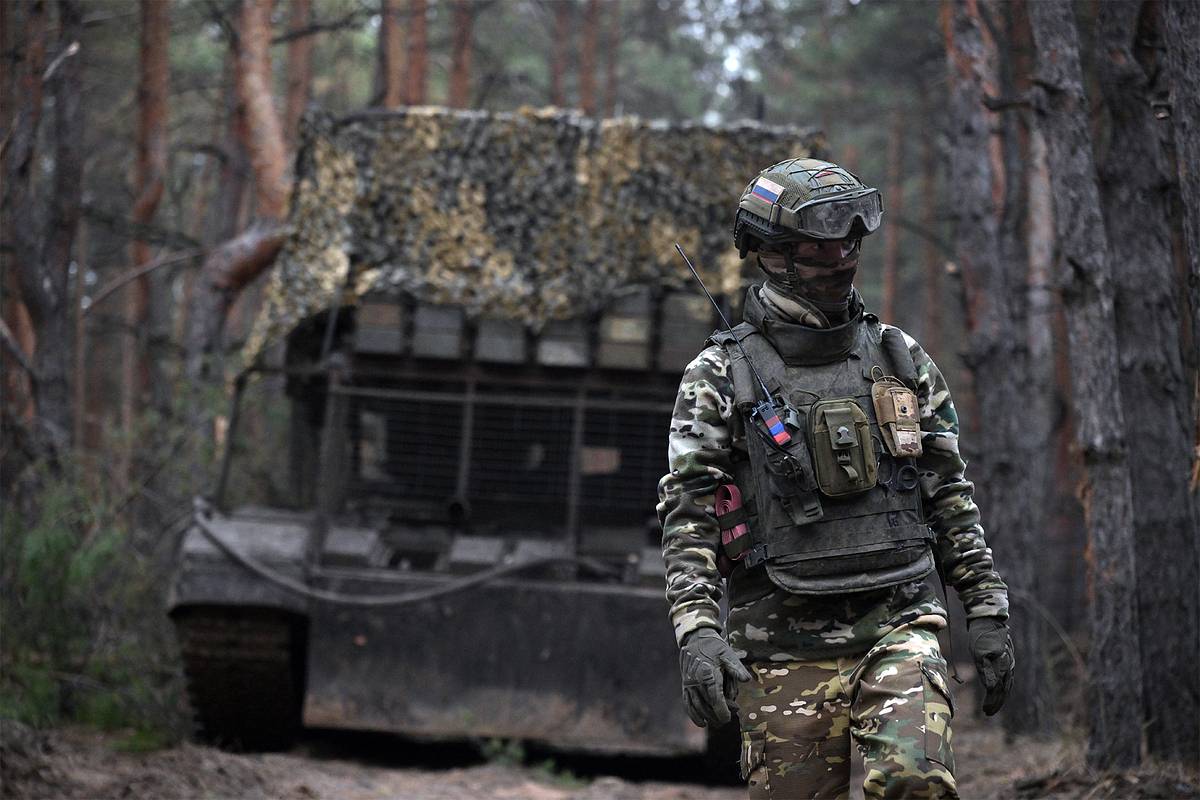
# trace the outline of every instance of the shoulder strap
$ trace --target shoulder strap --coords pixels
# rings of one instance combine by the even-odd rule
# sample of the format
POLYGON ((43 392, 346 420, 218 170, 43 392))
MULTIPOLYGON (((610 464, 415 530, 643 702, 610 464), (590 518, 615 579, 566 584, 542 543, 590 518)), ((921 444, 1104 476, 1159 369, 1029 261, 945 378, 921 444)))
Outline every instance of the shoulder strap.
POLYGON ((917 374, 915 362, 900 330, 893 327, 883 328, 882 337, 882 346, 894 375, 898 379, 910 389, 916 392, 917 384, 917 374))
POLYGON ((732 332, 728 329, 721 328, 714 331, 707 339, 707 343, 715 344, 727 348, 733 345, 735 340, 741 340, 758 331, 751 323, 742 322, 732 328, 732 332))
POLYGON ((738 342, 745 346, 746 340, 760 335, 755 326, 743 321, 732 329, 732 335, 729 330, 719 329, 710 336, 709 341, 722 347, 730 360, 731 380, 733 381, 736 405, 743 409, 754 406, 760 400, 754 375, 738 342))

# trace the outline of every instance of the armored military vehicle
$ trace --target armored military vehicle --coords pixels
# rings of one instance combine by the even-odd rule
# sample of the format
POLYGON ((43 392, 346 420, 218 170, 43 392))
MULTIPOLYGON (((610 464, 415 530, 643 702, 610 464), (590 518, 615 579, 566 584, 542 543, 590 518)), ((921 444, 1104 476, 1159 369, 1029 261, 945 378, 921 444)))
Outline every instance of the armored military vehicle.
POLYGON ((577 751, 670 755, 703 752, 707 737, 686 718, 679 697, 677 655, 667 614, 655 507, 657 481, 666 468, 666 432, 680 372, 715 326, 715 315, 673 250, 681 241, 725 304, 736 304, 743 287, 741 268, 728 243, 732 211, 748 176, 783 157, 820 151, 815 134, 748 124, 724 128, 589 120, 553 111, 501 115, 414 108, 406 112, 311 118, 298 160, 289 239, 274 269, 239 384, 265 387, 270 413, 288 418, 282 438, 238 424, 242 408, 231 413, 221 484, 186 534, 168 608, 178 630, 192 702, 203 733, 212 740, 253 748, 285 746, 300 726, 391 731, 422 737, 512 737, 577 751), (286 476, 270 505, 237 506, 233 499, 263 487, 237 461, 286 454, 286 476))

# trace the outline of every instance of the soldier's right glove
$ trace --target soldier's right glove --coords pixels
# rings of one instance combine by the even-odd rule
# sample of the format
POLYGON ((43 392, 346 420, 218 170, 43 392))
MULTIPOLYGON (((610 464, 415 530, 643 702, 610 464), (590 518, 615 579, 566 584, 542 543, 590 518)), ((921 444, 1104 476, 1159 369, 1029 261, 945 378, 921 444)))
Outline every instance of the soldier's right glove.
POLYGON ((1002 706, 1012 685, 1015 662, 1013 644, 1007 624, 995 618, 985 617, 970 620, 968 626, 970 647, 980 679, 985 691, 983 710, 989 716, 996 714, 1002 706))
POLYGON ((701 727, 721 725, 730 721, 738 690, 738 683, 751 680, 751 675, 731 648, 716 630, 706 627, 698 629, 687 635, 680 650, 680 663, 684 700, 688 715, 696 725, 701 727))

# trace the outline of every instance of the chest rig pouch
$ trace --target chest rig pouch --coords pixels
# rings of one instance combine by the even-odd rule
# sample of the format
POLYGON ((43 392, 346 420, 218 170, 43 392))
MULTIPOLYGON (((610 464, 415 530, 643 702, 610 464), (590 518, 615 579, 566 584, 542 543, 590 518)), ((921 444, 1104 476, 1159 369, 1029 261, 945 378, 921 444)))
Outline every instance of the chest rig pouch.
MULTIPOLYGON (((900 399, 915 420, 915 369, 905 346, 905 364, 892 365, 898 347, 885 348, 883 333, 876 317, 860 314, 844 325, 829 329, 815 329, 767 318, 753 288, 745 305, 745 322, 711 338, 729 354, 736 405, 746 424, 747 456, 735 459, 735 478, 745 504, 749 543, 742 563, 748 570, 763 565, 772 584, 793 593, 818 595, 877 589, 919 579, 933 571, 932 534, 924 522, 914 457, 892 447, 897 438, 884 432, 872 389, 882 373, 907 394, 900 399), (763 398, 741 348, 747 352, 776 402, 792 440, 784 447, 774 445, 753 412, 763 398)), ((737 596, 736 571, 730 596, 737 596)), ((884 391, 889 400, 902 394, 884 391)), ((885 417, 884 424, 895 425, 897 420, 885 417)))

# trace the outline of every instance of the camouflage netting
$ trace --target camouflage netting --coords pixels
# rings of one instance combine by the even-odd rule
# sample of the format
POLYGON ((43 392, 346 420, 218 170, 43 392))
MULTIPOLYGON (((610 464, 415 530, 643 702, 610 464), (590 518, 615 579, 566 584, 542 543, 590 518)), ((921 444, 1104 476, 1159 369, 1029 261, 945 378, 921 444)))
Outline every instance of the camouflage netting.
POLYGON ((688 276, 672 245, 679 240, 717 290, 737 291, 740 265, 730 243, 732 219, 742 188, 760 169, 787 157, 822 154, 823 139, 816 132, 742 124, 718 128, 645 122, 631 118, 596 122, 554 109, 503 114, 415 108, 398 112, 361 114, 338 120, 322 115, 310 116, 299 158, 290 219, 291 234, 272 271, 265 310, 256 324, 249 349, 255 353, 309 315, 328 307, 341 290, 349 304, 365 293, 406 292, 427 303, 461 305, 470 315, 521 319, 532 326, 597 310, 628 286, 641 283, 683 283, 688 276))

